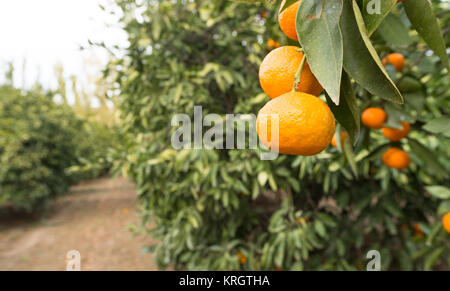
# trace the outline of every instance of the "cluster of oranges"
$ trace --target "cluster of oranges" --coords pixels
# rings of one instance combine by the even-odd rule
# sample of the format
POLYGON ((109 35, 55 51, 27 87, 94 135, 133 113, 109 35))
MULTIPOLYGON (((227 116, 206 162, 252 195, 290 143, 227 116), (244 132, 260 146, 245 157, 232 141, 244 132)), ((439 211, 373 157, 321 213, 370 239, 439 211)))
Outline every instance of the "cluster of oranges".
MULTIPOLYGON (((386 113, 382 108, 370 107, 363 111, 361 118, 362 123, 367 127, 373 129, 381 129, 384 136, 389 140, 393 142, 397 142, 406 137, 410 130, 410 124, 407 122, 401 122, 402 129, 398 129, 386 127, 384 125, 388 117, 386 113)), ((391 147, 386 151, 382 157, 383 162, 389 167, 401 170, 405 169, 409 166, 410 162, 409 154, 396 147, 391 147)), ((392 53, 384 57, 382 61, 384 66, 389 64, 393 65, 397 72, 401 72, 405 65, 405 59, 403 55, 399 53, 392 53)), ((342 145, 348 136, 346 132, 342 132, 340 138, 342 145)), ((335 134, 332 140, 332 146, 337 147, 336 135, 335 134)))
MULTIPOLYGON (((318 154, 330 144, 337 146, 336 137, 334 136, 335 124, 334 117, 326 103, 318 98, 323 89, 311 71, 309 66, 301 49, 294 46, 285 46, 279 47, 279 43, 269 39, 268 46, 274 49, 263 60, 260 67, 259 78, 262 89, 272 99, 259 111, 257 121, 257 132, 260 139, 269 149, 285 154, 308 156, 318 154), (278 129, 278 134, 272 135, 274 127, 278 129), (273 116, 277 116, 277 125, 273 116), (274 146, 275 142, 278 147, 274 146)), ((301 1, 297 1, 279 13, 278 20, 281 29, 288 38, 298 40, 295 22, 298 9, 301 1)), ((393 168, 404 169, 408 167, 410 159, 407 153, 397 148, 390 148, 383 156, 384 163, 393 168)), ((387 115, 381 108, 367 108, 362 115, 362 121, 368 128, 381 129, 386 121, 387 115)), ((402 130, 385 127, 382 132, 390 141, 398 141, 407 135, 410 128, 409 124, 405 122, 402 130)), ((383 60, 383 65, 392 64, 398 72, 403 70, 405 63, 404 56, 396 52, 387 56, 383 60)), ((340 142, 344 142, 348 133, 342 132, 340 142)))
MULTIPOLYGON (((387 120, 387 114, 382 108, 370 107, 363 111, 361 118, 362 123, 367 127, 374 129, 381 129, 384 136, 391 141, 395 142, 399 141, 407 136, 410 130, 410 124, 406 122, 401 122, 402 126, 402 129, 398 129, 386 127, 382 127, 387 120)), ((383 162, 389 167, 401 170, 405 169, 409 166, 410 160, 409 154, 400 149, 395 147, 390 147, 384 154, 382 158, 383 162)), ((340 136, 341 144, 343 144, 348 136, 347 132, 342 132, 340 136)), ((337 146, 336 133, 333 137, 331 144, 335 147, 337 146)))
MULTIPOLYGON (((270 38, 267 44, 272 50, 264 59, 260 67, 259 76, 261 87, 271 99, 258 113, 257 122, 257 132, 260 139, 269 149, 276 150, 280 153, 306 156, 318 154, 330 144, 336 147, 335 122, 333 114, 325 102, 318 98, 323 89, 311 71, 303 53, 300 48, 293 46, 282 46, 270 38), (272 148, 271 124, 274 116, 277 116, 278 126, 278 148, 272 148)), ((385 126, 388 117, 385 111, 380 108, 371 107, 364 110, 361 116, 362 123, 367 127, 373 129, 381 129, 384 136, 392 142, 397 142, 406 137, 410 130, 410 124, 406 122, 401 122, 402 128, 398 129, 385 126)), ((298 40, 295 22, 296 17, 301 1, 297 1, 280 13, 278 19, 281 29, 286 36, 293 40, 298 40)), ((389 167, 401 170, 407 168, 410 163, 410 157, 408 153, 397 147, 391 147, 382 155, 382 161, 389 167)), ((391 65, 399 72, 403 71, 405 64, 405 57, 399 53, 392 53, 383 58, 382 62, 384 66, 391 65)), ((442 219, 443 226, 450 234, 450 211, 442 219)), ((418 223, 414 227, 417 237, 422 237, 423 233, 418 223)), ((241 253, 236 254, 242 264, 246 262, 248 258, 241 253)), ((342 132, 340 138, 342 144, 348 136, 347 132, 342 132)), ((307 222, 306 218, 298 218, 297 223, 307 222)))
MULTIPOLYGON (((318 154, 330 144, 335 128, 335 122, 333 114, 325 102, 318 98, 323 89, 311 71, 302 50, 295 46, 282 46, 273 50, 266 56, 261 64, 259 72, 259 79, 262 88, 271 99, 259 112, 257 119, 257 132, 260 139, 269 149, 285 154, 308 156, 318 154), (277 118, 278 126, 274 126, 277 118), (271 131, 278 130, 278 134, 271 131), (278 147, 273 147, 275 142, 278 147)), ((282 30, 288 37, 296 39, 295 20, 300 0, 287 8, 279 14, 279 23, 282 30)))
MULTIPOLYGON (((382 129, 382 134, 389 140, 393 142, 397 142, 406 137, 410 130, 410 124, 407 122, 401 122, 402 128, 398 129, 386 127, 383 126, 388 117, 383 109, 371 107, 366 109, 362 114, 361 119, 362 123, 366 126, 373 129, 382 129)), ((401 170, 406 169, 410 163, 410 157, 408 153, 396 147, 391 147, 382 155, 382 161, 389 167, 401 170)), ((383 58, 382 62, 384 66, 392 64, 397 72, 402 72, 405 65, 405 59, 403 55, 399 53, 392 53, 383 58)))

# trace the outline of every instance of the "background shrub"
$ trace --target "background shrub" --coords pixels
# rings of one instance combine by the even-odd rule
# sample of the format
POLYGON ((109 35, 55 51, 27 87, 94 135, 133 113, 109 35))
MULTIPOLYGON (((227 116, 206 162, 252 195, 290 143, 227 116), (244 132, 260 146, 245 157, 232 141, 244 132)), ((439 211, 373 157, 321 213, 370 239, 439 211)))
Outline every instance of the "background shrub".
POLYGON ((29 211, 37 209, 46 201, 66 192, 70 184, 82 178, 91 178, 103 173, 109 167, 108 163, 99 164, 92 169, 84 170, 82 174, 68 171, 70 166, 81 166, 83 162, 91 161, 96 162, 106 155, 107 144, 111 135, 109 129, 102 125, 85 121, 77 117, 70 106, 57 104, 53 102, 51 94, 45 94, 38 89, 25 92, 8 85, 0 86, 0 204, 12 205, 16 209, 29 211))

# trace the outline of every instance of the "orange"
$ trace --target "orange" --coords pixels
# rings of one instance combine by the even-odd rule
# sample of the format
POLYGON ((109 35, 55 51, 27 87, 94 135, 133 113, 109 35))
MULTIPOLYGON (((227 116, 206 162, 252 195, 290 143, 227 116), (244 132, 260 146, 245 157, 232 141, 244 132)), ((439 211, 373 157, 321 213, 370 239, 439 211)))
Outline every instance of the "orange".
MULTIPOLYGON (((341 132, 340 141, 341 139, 341 146, 343 145, 345 141, 348 136, 349 135, 345 132, 341 132)), ((334 135, 331 142, 332 146, 335 147, 337 146, 336 135, 335 133, 334 135)))
POLYGON ((382 132, 385 137, 391 141, 398 141, 407 136, 410 130, 410 124, 406 122, 401 122, 403 128, 401 129, 389 128, 387 127, 383 128, 382 132))
MULTIPOLYGON (((283 46, 272 51, 266 56, 261 64, 259 72, 259 78, 262 89, 272 98, 275 98, 281 95, 292 91, 295 81, 295 76, 300 66, 300 64, 304 56, 295 46, 283 46)), ((302 71, 299 87, 297 86, 296 90, 317 96, 321 93, 323 89, 311 71, 307 62, 306 61, 302 71)))
POLYGON ((266 19, 268 15, 268 12, 266 11, 262 11, 260 14, 260 16, 261 18, 266 19))
POLYGON ((450 233, 450 212, 447 213, 443 216, 442 221, 444 227, 447 232, 450 233))
POLYGON ((417 223, 416 222, 413 226, 413 227, 415 231, 415 236, 421 238, 419 237, 424 237, 424 234, 419 224, 417 223))
POLYGON ((410 158, 408 153, 405 152, 400 149, 396 148, 392 147, 394 148, 390 148, 383 154, 382 159, 383 161, 388 167, 397 169, 401 170, 405 169, 409 166, 410 162, 410 158))
POLYGON ((388 64, 392 64, 395 68, 397 72, 401 72, 403 69, 405 65, 405 59, 403 55, 399 53, 392 53, 383 58, 382 62, 385 67, 388 64))
POLYGON ((305 217, 300 217, 296 219, 296 222, 299 224, 301 224, 309 222, 309 218, 307 217, 303 218, 305 217))
POLYGON ((245 264, 246 263, 248 259, 243 253, 239 252, 240 253, 236 253, 238 254, 236 255, 239 260, 241 264, 245 264))
POLYGON ((279 42, 277 42, 270 38, 269 40, 268 38, 267 45, 271 48, 278 48, 280 46, 279 42))
POLYGON ((366 126, 373 129, 381 129, 383 125, 386 121, 387 119, 387 115, 384 110, 380 108, 370 107, 363 111, 361 118, 362 123, 366 126))
POLYGON ((257 119, 257 133, 262 143, 272 150, 283 154, 309 156, 314 155, 319 153, 329 145, 333 136, 335 129, 335 119, 330 109, 325 102, 318 98, 309 94, 298 92, 290 92, 271 100, 259 111, 257 119), (276 121, 275 115, 278 115, 278 134, 274 133, 275 140, 271 140, 272 136, 271 128, 277 125, 271 123, 276 121), (278 151, 275 146, 278 140, 278 151))
MULTIPOLYGON (((297 33, 295 24, 296 20, 297 12, 299 8, 300 4, 301 1, 297 1, 282 11, 278 16, 278 20, 281 29, 286 36, 291 39, 294 40, 298 41, 297 33)), ((283 6, 285 1, 284 0, 282 4, 283 6)))

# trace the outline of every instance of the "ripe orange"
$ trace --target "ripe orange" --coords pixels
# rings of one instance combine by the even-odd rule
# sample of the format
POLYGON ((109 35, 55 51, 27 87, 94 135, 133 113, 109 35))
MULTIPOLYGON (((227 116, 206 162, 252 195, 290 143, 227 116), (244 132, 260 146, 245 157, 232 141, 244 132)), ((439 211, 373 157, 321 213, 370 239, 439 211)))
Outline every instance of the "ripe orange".
POLYGON ((245 264, 246 263, 248 259, 243 253, 240 252, 236 254, 236 255, 239 260, 241 264, 245 264))
POLYGON ((413 226, 413 227, 415 231, 415 236, 420 238, 425 236, 424 235, 424 234, 419 224, 417 223, 416 222, 413 226))
POLYGON ((362 123, 366 126, 373 129, 381 129, 383 125, 386 121, 387 119, 387 115, 384 110, 380 108, 370 107, 363 111, 361 118, 362 123))
POLYGON ((260 14, 260 16, 261 18, 266 19, 268 15, 268 12, 266 11, 262 11, 260 14))
POLYGON ((300 4, 301 1, 297 1, 291 5, 281 12, 278 16, 278 20, 281 29, 288 38, 298 41, 295 22, 297 14, 300 4))
MULTIPOLYGON (((300 64, 304 56, 295 46, 283 46, 272 51, 266 56, 261 64, 259 72, 259 78, 262 89, 272 98, 275 98, 281 95, 292 91, 295 80, 295 76, 300 66, 300 64)), ((311 71, 307 62, 305 62, 302 72, 299 86, 295 89, 300 92, 303 92, 317 96, 321 93, 323 89, 311 71)))
POLYGON ((278 48, 280 45, 280 43, 275 41, 274 40, 270 38, 271 39, 268 39, 267 43, 268 47, 273 48, 278 48))
POLYGON ((296 222, 299 224, 301 224, 309 222, 309 218, 307 217, 300 217, 296 219, 296 222))
MULTIPOLYGON (((341 132, 340 141, 341 139, 341 146, 343 145, 345 141, 348 136, 349 135, 345 132, 341 132)), ((331 142, 332 146, 335 147, 337 146, 336 135, 335 133, 334 135, 331 142)))
POLYGON ((270 101, 259 111, 257 119, 257 132, 261 142, 273 151, 285 154, 308 156, 318 154, 329 145, 333 136, 335 129, 335 119, 330 109, 325 102, 318 98, 309 94, 298 92, 290 92, 270 101), (272 140, 271 126, 276 127, 271 123, 276 121, 274 114, 278 115, 278 134, 274 133, 274 140, 272 140), (275 146, 278 140, 278 152, 275 146))
POLYGON ((385 137, 391 141, 398 141, 407 136, 410 130, 410 124, 407 122, 401 122, 403 128, 401 129, 389 128, 387 127, 383 128, 382 132, 385 137))
POLYGON ((410 158, 408 153, 405 152, 400 149, 396 148, 392 147, 394 148, 390 148, 383 154, 382 159, 382 161, 389 167, 401 170, 405 169, 409 166, 410 162, 410 158))
POLYGON ((403 55, 399 53, 392 53, 383 58, 382 62, 385 67, 388 64, 392 64, 395 68, 397 72, 401 72, 403 69, 405 65, 405 59, 403 55))
POLYGON ((442 221, 444 227, 447 232, 450 233, 450 212, 447 213, 443 216, 442 221))

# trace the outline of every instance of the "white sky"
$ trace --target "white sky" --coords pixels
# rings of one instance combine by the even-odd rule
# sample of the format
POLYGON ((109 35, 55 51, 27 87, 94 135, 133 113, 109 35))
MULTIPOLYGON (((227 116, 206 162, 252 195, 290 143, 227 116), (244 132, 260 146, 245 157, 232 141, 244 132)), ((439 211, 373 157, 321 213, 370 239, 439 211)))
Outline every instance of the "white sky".
MULTIPOLYGON (((37 79, 45 88, 55 88, 56 82, 54 71, 55 64, 60 63, 64 66, 64 76, 76 75, 82 78, 86 68, 86 63, 83 59, 97 60, 104 64, 107 60, 106 52, 98 48, 79 51, 80 45, 87 46, 89 39, 93 41, 104 41, 107 45, 117 44, 122 45, 126 44, 126 36, 117 25, 116 17, 100 9, 99 4, 109 7, 109 0, 1 0, 0 5, 0 82, 4 81, 4 72, 6 71, 8 62, 12 61, 15 66, 14 82, 16 86, 31 87, 37 79), (26 60, 25 74, 22 69, 25 58, 26 60), (106 24, 113 24, 112 28, 106 24)), ((92 64, 90 70, 98 70, 102 67, 97 64, 94 69, 92 64)))

